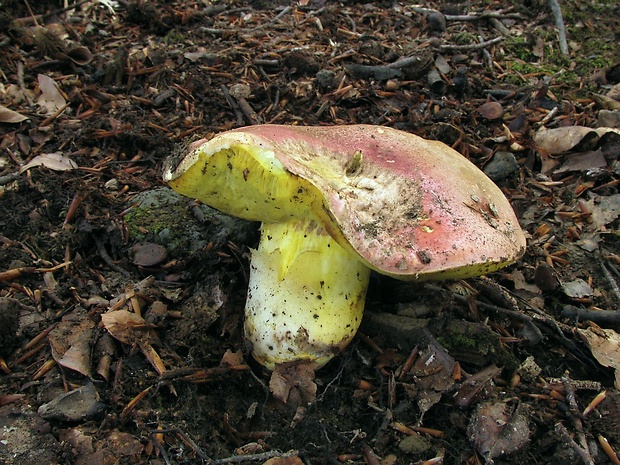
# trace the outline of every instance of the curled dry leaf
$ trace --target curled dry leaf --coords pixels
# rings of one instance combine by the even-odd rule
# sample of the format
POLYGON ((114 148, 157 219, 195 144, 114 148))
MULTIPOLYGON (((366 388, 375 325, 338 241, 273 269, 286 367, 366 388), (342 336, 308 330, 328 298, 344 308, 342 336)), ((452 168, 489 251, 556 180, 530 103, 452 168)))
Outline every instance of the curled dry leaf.
POLYGON ((481 403, 471 418, 468 427, 468 435, 478 451, 485 459, 486 463, 491 464, 495 458, 518 451, 529 441, 530 432, 526 416, 521 412, 520 403, 512 408, 510 404, 498 400, 481 403))
POLYGON ((598 230, 598 229, 615 221, 620 215, 620 194, 613 194, 615 195, 603 196, 592 196, 589 200, 585 202, 585 205, 591 213, 590 221, 593 227, 598 230))
POLYGON ((615 380, 614 384, 617 389, 620 389, 620 335, 615 331, 611 329, 607 329, 596 327, 591 327, 587 329, 578 329, 579 334, 588 346, 596 360, 603 366, 615 369, 615 380))
POLYGON ((66 51, 66 56, 74 63, 81 66, 85 65, 89 63, 93 60, 93 55, 87 47, 81 46, 76 46, 66 51))

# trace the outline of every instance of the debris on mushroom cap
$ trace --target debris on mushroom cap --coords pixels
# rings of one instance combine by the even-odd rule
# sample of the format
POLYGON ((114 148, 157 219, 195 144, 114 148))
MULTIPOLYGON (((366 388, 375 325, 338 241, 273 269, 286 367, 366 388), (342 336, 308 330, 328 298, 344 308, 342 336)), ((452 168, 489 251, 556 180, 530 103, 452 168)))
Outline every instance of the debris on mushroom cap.
MULTIPOLYGON (((322 209, 334 222, 325 226, 341 246, 355 252, 370 268, 400 279, 442 279, 480 275, 500 268, 519 258, 525 250, 525 238, 511 206, 499 188, 474 165, 456 151, 438 141, 429 141, 408 133, 386 127, 367 125, 312 127, 258 125, 225 132, 211 140, 211 150, 229 148, 238 144, 255 146, 268 151, 291 173, 306 180, 320 191, 324 198, 322 209)), ((167 180, 176 178, 198 159, 199 147, 173 170, 166 174, 167 180)))

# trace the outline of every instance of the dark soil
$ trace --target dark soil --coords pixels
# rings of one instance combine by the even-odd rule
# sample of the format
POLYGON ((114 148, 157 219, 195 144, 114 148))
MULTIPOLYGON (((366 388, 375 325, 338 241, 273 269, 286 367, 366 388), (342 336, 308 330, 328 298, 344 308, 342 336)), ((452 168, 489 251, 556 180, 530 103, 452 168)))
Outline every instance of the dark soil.
POLYGON ((0 358, 0 464, 263 463, 272 457, 297 464, 488 463, 613 463, 602 443, 620 453, 620 355, 618 216, 620 212, 618 132, 584 140, 556 153, 533 138, 540 128, 618 126, 619 107, 620 9, 615 0, 561 1, 568 39, 568 55, 560 51, 555 20, 546 2, 477 1, 424 4, 344 2, 83 2, 65 11, 56 3, 2 1, 0 32, 0 358), (166 188, 161 176, 164 159, 189 141, 245 125, 264 123, 311 125, 382 124, 447 143, 491 175, 513 205, 529 240, 526 255, 511 267, 483 278, 429 285, 372 276, 363 330, 345 351, 316 373, 317 399, 296 409, 275 399, 269 389, 270 373, 253 361, 243 340, 242 327, 250 248, 257 246, 257 225, 229 220, 185 198, 145 205, 139 195, 166 188), (91 383, 97 388, 87 400, 61 396, 91 383), (601 391, 607 395, 587 416, 583 411, 601 391), (60 93, 50 93, 45 76, 54 80, 60 93), (408 67, 386 65, 413 56, 408 67), (539 369, 532 372, 524 364, 529 358, 539 369), (32 160, 44 163, 19 171, 32 160), (594 311, 576 318, 575 311, 594 311))

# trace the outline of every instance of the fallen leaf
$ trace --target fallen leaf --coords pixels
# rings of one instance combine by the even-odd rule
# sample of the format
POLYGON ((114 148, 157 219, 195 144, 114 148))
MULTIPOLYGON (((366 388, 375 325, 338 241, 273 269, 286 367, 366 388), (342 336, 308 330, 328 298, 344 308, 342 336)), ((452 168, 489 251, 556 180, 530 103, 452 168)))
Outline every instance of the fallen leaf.
POLYGON ((55 171, 67 171, 77 169, 78 165, 72 160, 70 158, 59 153, 49 153, 40 155, 34 158, 28 163, 20 168, 19 172, 22 173, 27 170, 37 166, 43 166, 55 171))
POLYGON ((28 119, 29 118, 15 111, 0 105, 0 123, 18 123, 28 119))
POLYGON ((107 331, 116 339, 128 345, 138 345, 146 358, 160 375, 166 371, 166 369, 163 361, 152 345, 159 343, 159 339, 153 329, 153 325, 148 324, 143 317, 136 313, 125 310, 116 310, 107 312, 101 316, 101 321, 107 331))
POLYGON ((227 366, 231 367, 238 366, 244 364, 243 352, 241 351, 232 352, 229 348, 224 354, 220 362, 220 366, 227 366))
POLYGON ((603 151, 599 149, 594 151, 589 151, 572 155, 566 158, 566 161, 558 168, 553 172, 557 174, 572 171, 585 171, 597 168, 603 168, 607 166, 607 162, 604 156, 603 151))
POLYGON ((60 92, 56 82, 51 78, 40 73, 38 76, 38 82, 41 94, 37 101, 38 105, 45 109, 47 115, 51 115, 57 112, 61 108, 66 105, 66 101, 60 92))
POLYGON ((77 310, 63 317, 61 322, 51 331, 48 337, 50 344, 53 358, 59 365, 77 372, 88 377, 92 377, 91 353, 91 344, 95 323, 88 318, 85 311, 77 310))
POLYGON ((574 298, 580 298, 591 297, 594 292, 590 285, 582 279, 579 278, 572 281, 568 282, 562 284, 562 290, 567 297, 574 298))
POLYGON ((278 365, 272 374, 269 385, 270 390, 275 397, 293 408, 296 408, 303 404, 307 405, 315 401, 317 387, 314 381, 315 375, 316 364, 311 362, 303 362, 301 363, 289 363, 278 365))
POLYGON ((126 344, 131 345, 138 343, 151 342, 157 338, 150 325, 147 324, 143 317, 136 313, 125 310, 116 310, 107 312, 101 316, 102 323, 106 330, 116 339, 126 344))
POLYGON ((468 426, 468 434, 470 439, 487 463, 493 463, 493 459, 520 450, 529 440, 530 433, 526 416, 521 412, 520 403, 512 408, 509 403, 498 401, 481 403, 472 417, 468 426))
POLYGON ((620 215, 620 193, 608 196, 595 196, 586 202, 586 206, 591 213, 592 226, 598 230, 600 227, 609 224, 617 219, 620 215))
POLYGON ((449 390, 455 383, 453 376, 456 362, 440 344, 432 338, 426 349, 420 352, 419 356, 410 372, 414 376, 415 384, 418 389, 416 393, 416 400, 422 417, 429 409, 440 401, 443 393, 449 390))
POLYGON ((589 348, 592 354, 601 365, 615 369, 615 380, 614 384, 617 389, 620 389, 620 335, 615 330, 596 327, 595 330, 591 327, 587 329, 577 329, 580 335, 589 348))
POLYGON ((274 457, 270 459, 263 463, 263 465, 302 465, 305 463, 297 456, 290 457, 274 457))
POLYGON ((579 145, 596 144, 601 137, 609 133, 613 133, 620 134, 620 131, 616 129, 603 127, 594 129, 582 126, 570 126, 550 129, 543 127, 534 135, 534 141, 537 147, 552 155, 560 154, 574 149, 579 145))

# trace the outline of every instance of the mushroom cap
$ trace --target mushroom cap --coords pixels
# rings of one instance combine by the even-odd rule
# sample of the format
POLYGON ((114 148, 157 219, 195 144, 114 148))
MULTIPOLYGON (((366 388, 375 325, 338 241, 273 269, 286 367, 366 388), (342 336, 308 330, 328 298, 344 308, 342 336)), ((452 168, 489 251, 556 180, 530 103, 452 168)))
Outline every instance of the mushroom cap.
MULTIPOLYGON (((386 127, 367 125, 312 127, 272 125, 257 125, 221 133, 202 147, 211 146, 210 151, 232 147, 236 144, 252 146, 272 152, 287 171, 313 185, 323 197, 321 207, 326 229, 339 243, 376 271, 401 279, 442 279, 468 277, 488 273, 511 263, 525 252, 525 238, 511 205, 498 187, 479 169, 459 153, 441 142, 426 140, 415 135, 386 127)), ((167 181, 179 176, 199 157, 195 154, 204 148, 195 148, 176 168, 165 175, 167 181)))

